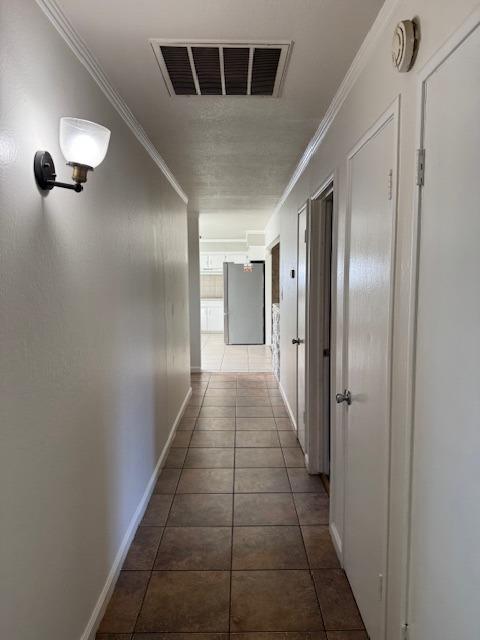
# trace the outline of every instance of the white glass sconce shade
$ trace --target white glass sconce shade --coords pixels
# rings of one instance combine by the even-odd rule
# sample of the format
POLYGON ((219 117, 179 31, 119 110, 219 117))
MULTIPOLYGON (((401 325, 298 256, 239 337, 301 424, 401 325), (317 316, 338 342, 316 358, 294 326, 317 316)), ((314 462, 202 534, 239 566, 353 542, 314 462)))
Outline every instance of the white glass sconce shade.
POLYGON ((105 158, 108 148, 111 133, 109 129, 96 123, 81 119, 68 117, 62 117, 60 120, 60 147, 67 163, 75 165, 84 165, 93 169, 99 165, 105 158))

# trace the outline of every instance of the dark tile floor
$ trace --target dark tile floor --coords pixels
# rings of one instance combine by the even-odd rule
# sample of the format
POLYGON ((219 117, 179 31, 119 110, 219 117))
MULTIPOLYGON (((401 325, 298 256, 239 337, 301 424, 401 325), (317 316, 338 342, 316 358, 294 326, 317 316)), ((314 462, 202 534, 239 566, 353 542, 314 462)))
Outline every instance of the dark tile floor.
POLYGON ((97 640, 227 640, 229 633, 232 640, 368 640, 345 573, 340 568, 328 531, 328 497, 319 478, 307 474, 302 453, 288 417, 276 382, 270 374, 202 374, 192 375, 193 395, 178 430, 142 522, 133 541, 97 636, 97 640))

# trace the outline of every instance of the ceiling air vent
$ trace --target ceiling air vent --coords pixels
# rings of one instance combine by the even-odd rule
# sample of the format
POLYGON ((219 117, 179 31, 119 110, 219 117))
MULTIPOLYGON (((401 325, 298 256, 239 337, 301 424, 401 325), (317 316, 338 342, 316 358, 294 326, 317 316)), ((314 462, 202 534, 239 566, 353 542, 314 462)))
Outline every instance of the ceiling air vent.
POLYGON ((179 41, 154 39, 150 41, 168 90, 171 96, 179 95, 269 96, 278 97, 283 83, 287 63, 292 46, 291 42, 246 43, 230 42, 179 41))

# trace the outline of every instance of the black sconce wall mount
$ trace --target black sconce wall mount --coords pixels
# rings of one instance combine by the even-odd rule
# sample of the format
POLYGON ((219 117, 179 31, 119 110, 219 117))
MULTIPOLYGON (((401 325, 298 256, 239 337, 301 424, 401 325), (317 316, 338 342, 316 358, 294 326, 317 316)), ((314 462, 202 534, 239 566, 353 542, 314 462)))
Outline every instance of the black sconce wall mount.
POLYGON ((87 181, 87 175, 88 171, 94 171, 91 166, 67 163, 73 167, 73 172, 72 177, 73 183, 60 182, 56 180, 57 175, 55 170, 55 166, 51 154, 47 151, 36 151, 34 158, 34 171, 35 177, 38 187, 42 190, 50 190, 55 187, 59 187, 76 191, 78 193, 83 190, 82 184, 87 181))

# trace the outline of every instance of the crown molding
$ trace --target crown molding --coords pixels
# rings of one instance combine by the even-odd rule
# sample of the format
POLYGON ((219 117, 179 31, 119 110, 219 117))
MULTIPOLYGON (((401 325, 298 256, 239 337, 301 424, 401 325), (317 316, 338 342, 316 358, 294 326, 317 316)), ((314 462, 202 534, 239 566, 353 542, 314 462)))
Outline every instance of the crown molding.
POLYGON ((372 52, 380 38, 400 0, 385 0, 377 16, 339 87, 317 130, 309 142, 286 187, 283 192, 281 197, 274 210, 272 215, 278 213, 283 204, 306 169, 312 157, 318 149, 360 75, 365 67, 372 52))
POLYGON ((58 5, 54 0, 36 0, 38 5, 77 58, 87 70, 114 108, 161 171, 182 200, 187 204, 189 199, 173 174, 126 103, 111 83, 97 60, 58 5))

